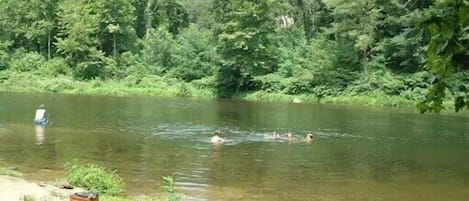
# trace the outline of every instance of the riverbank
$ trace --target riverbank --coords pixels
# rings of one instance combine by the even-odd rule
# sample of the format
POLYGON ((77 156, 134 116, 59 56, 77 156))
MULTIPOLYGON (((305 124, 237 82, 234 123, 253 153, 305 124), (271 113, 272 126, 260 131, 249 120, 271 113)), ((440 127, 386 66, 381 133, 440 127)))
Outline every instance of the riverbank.
MULTIPOLYGON (((60 186, 56 184, 40 181, 32 181, 17 177, 2 175, 0 175, 0 200, 11 201, 70 201, 70 195, 79 192, 83 192, 87 190, 79 188, 68 189, 60 188, 60 186)), ((126 197, 116 197, 103 195, 98 198, 102 201, 158 201, 164 199, 159 199, 154 197, 148 196, 137 196, 128 198, 126 197)))
MULTIPOLYGON (((55 181, 46 181, 31 179, 26 179, 22 177, 23 174, 10 168, 4 167, 0 164, 0 200, 11 201, 69 201, 72 194, 80 192, 87 192, 87 190, 79 187, 69 185, 67 182, 62 182, 63 178, 55 178, 55 181)), ((119 195, 114 196, 106 194, 99 195, 99 200, 104 201, 156 201, 167 200, 166 197, 172 195, 135 195, 131 196, 119 195)), ((106 175, 101 175, 98 179, 102 179, 106 175)), ((167 186, 170 188, 174 190, 174 186, 167 186)), ((180 199, 173 199, 174 201, 178 201, 180 199)))
POLYGON ((0 175, 0 200, 17 201, 40 201, 44 200, 51 201, 68 201, 71 194, 78 192, 83 191, 83 189, 76 188, 72 189, 66 189, 60 188, 53 184, 40 181, 28 181, 24 179, 17 177, 10 176, 0 175))
MULTIPOLYGON (((214 77, 199 80, 188 83, 172 78, 156 76, 146 76, 139 78, 134 76, 130 76, 122 80, 102 80, 98 79, 86 81, 77 80, 70 76, 64 75, 48 78, 38 74, 30 72, 10 72, 2 71, 0 74, 0 91, 11 92, 23 92, 46 93, 94 95, 119 96, 147 96, 170 97, 185 97, 199 99, 213 99, 217 98, 214 81, 214 77)), ((419 102, 423 100, 424 95, 424 91, 411 91, 394 95, 388 95, 382 92, 374 90, 363 92, 345 92, 330 94, 325 94, 320 97, 311 93, 287 94, 276 92, 261 91, 257 91, 245 92, 234 95, 234 99, 250 101, 297 103, 314 103, 337 104, 371 106, 413 107, 419 102)), ((447 108, 451 107, 451 104, 446 104, 447 108)))

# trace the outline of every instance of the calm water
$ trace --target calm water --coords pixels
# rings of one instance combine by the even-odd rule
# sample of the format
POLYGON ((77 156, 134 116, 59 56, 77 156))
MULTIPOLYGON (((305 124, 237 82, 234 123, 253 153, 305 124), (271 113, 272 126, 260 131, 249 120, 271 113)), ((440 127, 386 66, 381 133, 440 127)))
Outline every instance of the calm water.
POLYGON ((183 99, 157 98, 124 98, 110 97, 0 93, 0 163, 17 167, 28 179, 54 180, 65 177, 63 165, 76 159, 83 163, 95 163, 115 169, 125 180, 127 193, 132 194, 159 192, 163 176, 171 175, 176 179, 178 189, 183 193, 186 200, 359 200, 410 200, 452 200, 467 200, 469 196, 469 115, 421 115, 412 110, 352 107, 323 105, 256 103, 233 101, 199 101, 183 99), (44 102, 53 119, 43 132, 35 128, 32 122, 34 108, 44 102), (209 143, 211 132, 216 129, 222 129, 228 142, 222 146, 214 146, 209 143), (282 133, 293 131, 298 140, 292 143, 268 138, 273 130, 282 133), (314 132, 317 138, 313 144, 304 143, 302 139, 308 131, 314 132))

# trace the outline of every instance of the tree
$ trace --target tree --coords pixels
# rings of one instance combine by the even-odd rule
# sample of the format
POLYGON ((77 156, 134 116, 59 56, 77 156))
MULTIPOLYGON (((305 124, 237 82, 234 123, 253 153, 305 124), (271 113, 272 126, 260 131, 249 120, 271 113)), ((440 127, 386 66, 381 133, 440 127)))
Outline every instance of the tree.
POLYGON ((334 21, 329 31, 337 37, 345 37, 355 41, 355 47, 361 50, 363 58, 366 60, 371 56, 371 51, 373 46, 377 41, 376 35, 377 27, 381 18, 380 8, 376 4, 376 0, 358 0, 350 2, 346 2, 345 0, 329 0, 325 2, 329 7, 333 8, 332 12, 334 17, 334 21))
POLYGON ((421 66, 425 59, 423 36, 423 32, 416 28, 416 24, 420 17, 421 13, 421 6, 426 6, 426 4, 421 4, 414 1, 397 1, 399 0, 389 1, 380 0, 377 2, 381 7, 381 13, 385 14, 383 19, 378 25, 376 35, 379 40, 376 48, 379 53, 384 56, 386 67, 400 73, 413 73, 421 70, 421 66))
POLYGON ((290 4, 297 9, 295 13, 297 15, 296 19, 301 19, 298 21, 302 22, 305 36, 308 41, 312 39, 316 33, 318 33, 321 27, 326 27, 330 22, 330 11, 327 7, 323 0, 289 0, 290 4))
POLYGON ((60 5, 59 20, 61 34, 58 39, 57 44, 60 53, 65 56, 70 66, 75 69, 74 72, 77 77, 87 79, 97 77, 103 77, 105 71, 104 67, 109 59, 105 57, 112 55, 115 59, 121 52, 134 51, 136 47, 136 34, 134 28, 135 17, 134 16, 134 7, 127 0, 99 0, 95 1, 79 0, 66 0, 60 5))
POLYGON ((141 38, 151 30, 149 29, 156 29, 161 27, 165 27, 174 36, 178 34, 181 30, 189 25, 189 16, 186 10, 183 5, 178 2, 174 0, 139 0, 134 3, 137 13, 137 24, 136 28, 137 32, 137 35, 141 38))
POLYGON ((12 46, 16 48, 22 47, 28 50, 40 52, 46 54, 49 59, 52 57, 53 40, 56 32, 57 22, 57 18, 55 14, 57 10, 58 1, 50 0, 35 0, 19 1, 5 0, 0 2, 0 11, 2 15, 0 20, 2 24, 3 33, 2 35, 12 41, 12 46))
POLYGON ((12 45, 12 40, 14 33, 12 32, 13 26, 12 22, 7 14, 10 9, 10 8, 7 3, 9 3, 6 1, 0 1, 0 13, 2 13, 0 16, 0 27, 2 27, 0 30, 0 70, 4 70, 8 68, 7 63, 8 55, 10 46, 12 45))
POLYGON ((218 0, 214 2, 215 19, 219 25, 216 32, 218 43, 217 51, 221 58, 219 72, 217 78, 218 83, 217 88, 219 97, 230 97, 241 90, 249 89, 253 76, 258 75, 266 74, 275 70, 276 60, 271 48, 275 45, 275 41, 269 37, 270 33, 275 31, 275 18, 277 14, 274 9, 279 8, 278 1, 270 0, 232 0, 228 1, 222 0, 218 0))
POLYGON ((30 0, 32 1, 28 4, 31 9, 23 8, 21 9, 26 9, 28 12, 28 21, 32 22, 26 35, 29 38, 35 39, 39 44, 47 44, 42 46, 47 46, 47 58, 50 59, 52 58, 52 49, 54 37, 57 32, 57 17, 56 15, 58 7, 58 1, 54 0, 30 0), (31 12, 35 10, 37 12, 31 12))
POLYGON ((112 55, 115 59, 121 52, 135 51, 136 45, 136 33, 134 27, 135 19, 135 9, 129 0, 97 0, 89 4, 95 12, 98 13, 97 18, 99 23, 98 34, 98 38, 100 45, 99 49, 103 51, 107 55, 112 55))
POLYGON ((172 68, 173 57, 172 55, 174 50, 176 46, 176 43, 171 34, 167 30, 163 28, 157 29, 150 29, 143 39, 143 46, 141 52, 141 56, 144 63, 150 67, 149 71, 153 74, 162 75, 167 72, 172 68))
POLYGON ((166 0, 164 3, 164 7, 166 12, 167 20, 167 25, 168 31, 172 33, 173 35, 177 35, 181 30, 183 28, 187 27, 189 24, 189 16, 183 6, 175 1, 176 0, 166 0))
POLYGON ((179 0, 180 4, 183 6, 187 13, 189 18, 189 22, 192 24, 205 29, 210 29, 213 25, 215 22, 213 18, 213 16, 210 10, 213 4, 214 0, 199 0, 195 1, 191 0, 179 0))
POLYGON ((418 104, 418 108, 423 112, 431 111, 439 113, 443 108, 443 101, 446 96, 447 89, 454 97, 455 110, 459 111, 464 108, 469 108, 469 88, 467 88, 467 83, 461 83, 454 87, 450 87, 448 80, 455 72, 468 70, 469 60, 469 1, 465 0, 455 0, 453 1, 438 1, 432 6, 426 10, 420 26, 427 34, 429 40, 427 54, 428 58, 425 66, 427 70, 431 72, 433 76, 431 80, 432 87, 428 92, 424 101, 418 104))
POLYGON ((62 4, 59 5, 59 24, 61 32, 57 41, 58 52, 62 54, 66 58, 68 63, 73 69, 74 75, 78 78, 85 79, 89 79, 102 76, 104 69, 104 53, 98 49, 100 42, 97 36, 100 28, 99 15, 90 3, 86 0, 64 0, 62 4))
POLYGON ((215 65, 217 60, 216 47, 213 38, 213 34, 208 30, 201 30, 195 26, 190 26, 182 31, 177 37, 178 47, 174 49, 173 54, 174 67, 171 69, 173 76, 174 76, 188 82, 205 77, 214 75, 215 65))
POLYGON ((155 28, 157 17, 157 11, 158 9, 157 0, 134 0, 133 4, 136 10, 136 20, 135 27, 136 33, 139 38, 143 38, 147 33, 150 29, 155 28))

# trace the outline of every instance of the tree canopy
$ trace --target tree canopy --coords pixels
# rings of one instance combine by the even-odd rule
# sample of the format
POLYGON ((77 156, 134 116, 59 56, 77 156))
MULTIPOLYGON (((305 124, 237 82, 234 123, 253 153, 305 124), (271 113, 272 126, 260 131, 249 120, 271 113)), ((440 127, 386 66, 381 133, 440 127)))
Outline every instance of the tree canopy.
POLYGON ((27 0, 23 1, 1 0, 0 8, 0 73, 23 72, 41 73, 49 77, 70 76, 77 80, 87 81, 96 79, 125 81, 134 80, 130 85, 137 85, 147 78, 169 78, 211 90, 220 97, 227 98, 249 92, 260 92, 293 95, 302 94, 319 98, 343 96, 399 97, 403 100, 417 104, 421 112, 438 112, 451 106, 457 111, 469 107, 469 85, 467 81, 469 37, 469 0, 357 0, 353 1, 337 0, 104 0, 27 0))

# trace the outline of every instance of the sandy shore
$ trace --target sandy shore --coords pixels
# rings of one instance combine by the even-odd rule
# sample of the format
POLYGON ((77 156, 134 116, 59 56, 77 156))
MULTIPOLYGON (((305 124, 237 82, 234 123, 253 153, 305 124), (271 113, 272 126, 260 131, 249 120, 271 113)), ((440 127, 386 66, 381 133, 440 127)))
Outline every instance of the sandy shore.
POLYGON ((81 189, 74 189, 70 190, 66 189, 62 189, 52 184, 36 181, 28 181, 21 178, 0 175, 0 200, 11 201, 36 200, 34 201, 69 201, 69 196, 74 193, 80 191, 84 191, 81 189))

